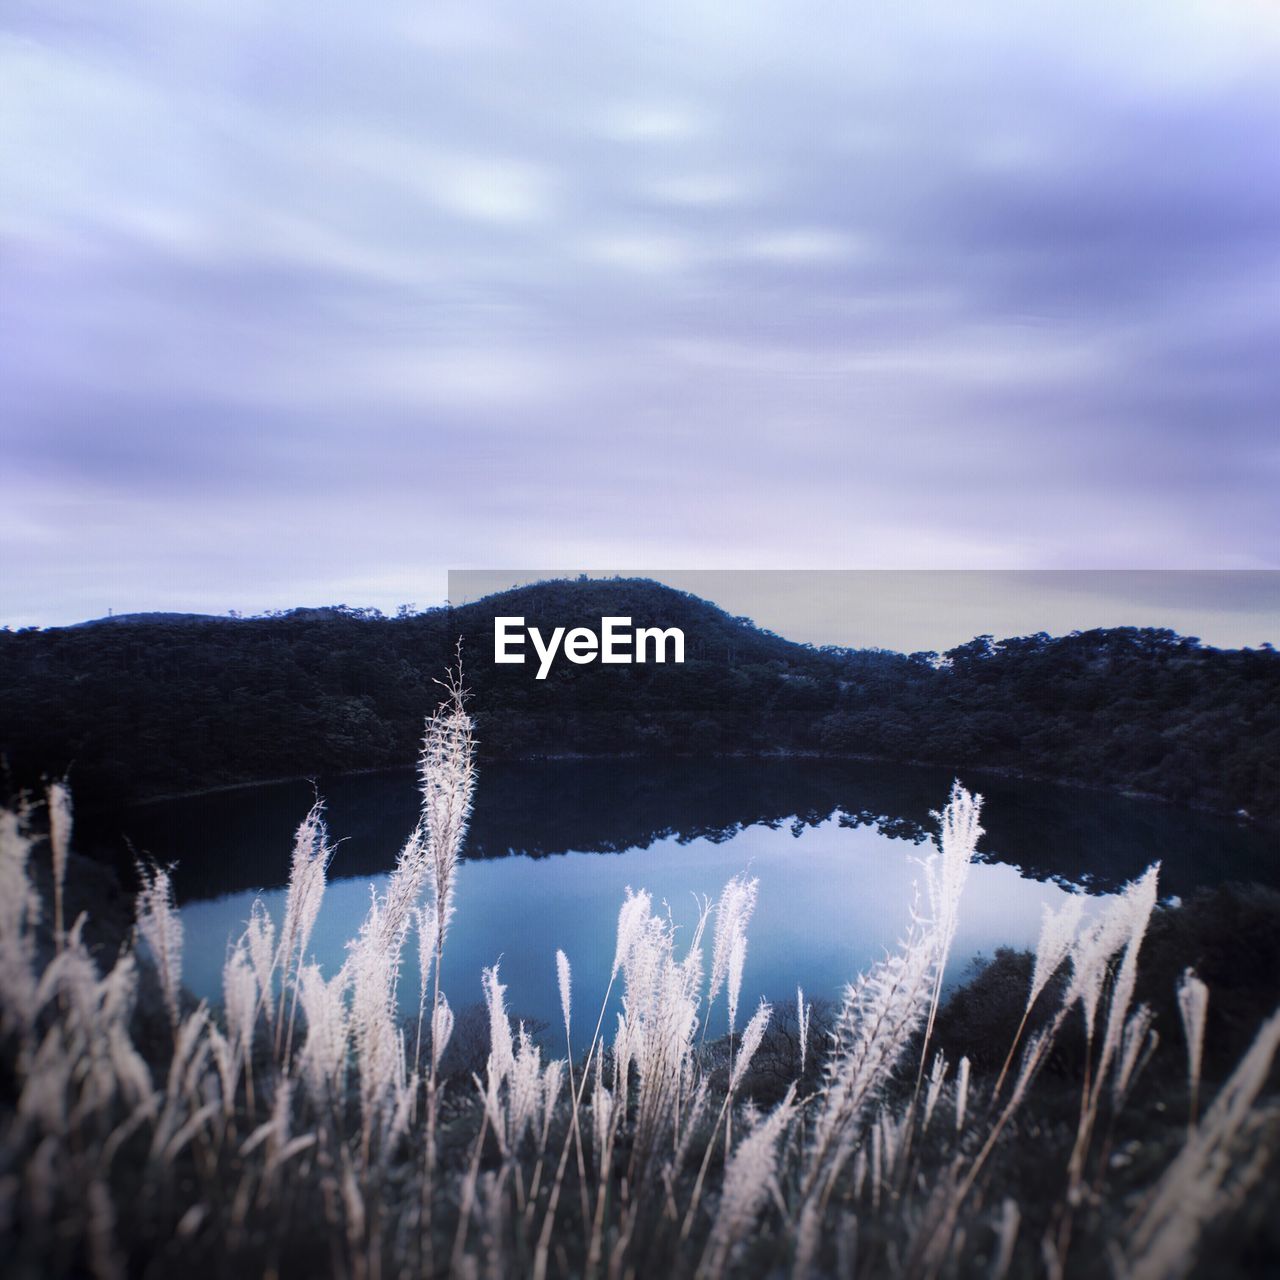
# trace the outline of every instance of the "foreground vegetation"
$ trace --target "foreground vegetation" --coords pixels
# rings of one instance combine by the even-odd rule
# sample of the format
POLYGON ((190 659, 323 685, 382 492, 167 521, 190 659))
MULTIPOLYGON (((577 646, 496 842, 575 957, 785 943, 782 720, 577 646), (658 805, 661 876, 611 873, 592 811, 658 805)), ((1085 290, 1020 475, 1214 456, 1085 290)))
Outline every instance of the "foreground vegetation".
POLYGON ((21 787, 70 773, 81 810, 218 785, 407 765, 415 753, 421 713, 460 636, 486 661, 473 664, 478 739, 491 757, 630 752, 657 755, 793 751, 929 762, 948 768, 1012 770, 1057 781, 1142 791, 1181 804, 1280 820, 1280 655, 1266 647, 1224 652, 1168 630, 1121 628, 1062 636, 980 637, 943 655, 807 648, 766 632, 699 599, 643 580, 541 583, 461 607, 390 618, 340 608, 242 620, 167 617, 0 635, 0 751, 21 787), (491 664, 494 616, 504 614, 525 616, 531 626, 591 625, 606 615, 630 616, 637 625, 680 626, 688 636, 686 665, 613 667, 559 663, 544 682, 523 667, 491 664))
MULTIPOLYGON (((738 875, 684 937, 642 889, 621 903, 608 991, 601 1009, 575 1008, 570 958, 548 955, 547 979, 558 983, 564 1023, 538 1041, 509 1017, 499 964, 484 973, 485 1025, 480 1055, 458 1053, 466 1029, 439 983, 456 903, 453 888, 474 786, 472 726, 455 684, 428 724, 421 756, 422 816, 336 974, 322 974, 308 956, 332 850, 318 805, 298 828, 284 918, 274 921, 259 905, 227 953, 222 1008, 194 1005, 182 986, 183 931, 166 868, 142 868, 134 944, 100 966, 88 943, 89 921, 68 918, 71 799, 57 784, 46 795, 47 851, 30 810, 0 814, 0 1007, 9 1112, 0 1122, 0 1218, 7 1270, 21 1275, 400 1276, 1042 1275, 1161 1277, 1187 1273, 1231 1225, 1238 1271, 1252 1267, 1253 1203, 1280 1135, 1280 1110, 1266 1090, 1280 1038, 1280 1012, 1263 1019, 1216 1089, 1205 1074, 1210 988, 1189 969, 1176 982, 1176 1025, 1161 1024, 1137 992, 1157 899, 1158 867, 1096 904, 1074 896, 1046 920, 1033 962, 1002 957, 962 997, 1013 991, 1017 1027, 979 1054, 956 1053, 958 999, 942 1002, 942 978, 978 838, 981 801, 956 785, 942 813, 907 937, 831 1007, 754 1005, 741 986, 757 882, 738 875), (1153 1068, 1159 1035, 1185 1043, 1175 1081, 1153 1068), (709 1010, 723 1000, 733 1034, 704 1043, 709 1010), (579 1025, 593 1030, 587 1053, 565 1056, 579 1025), (47 857, 49 901, 42 903, 32 878, 47 857), (406 989, 419 1012, 402 1018, 406 989)), ((1227 1274, 1233 1251, 1224 1247, 1204 1274, 1227 1274)))

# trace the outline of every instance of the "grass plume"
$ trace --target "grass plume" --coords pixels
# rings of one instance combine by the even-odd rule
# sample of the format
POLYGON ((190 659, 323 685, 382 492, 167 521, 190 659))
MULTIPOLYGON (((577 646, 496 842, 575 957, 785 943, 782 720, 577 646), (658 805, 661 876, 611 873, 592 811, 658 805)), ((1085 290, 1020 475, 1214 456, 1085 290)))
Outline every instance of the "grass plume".
POLYGON ((957 784, 941 816, 940 848, 928 865, 928 904, 891 952, 848 984, 834 1009, 796 993, 777 1009, 750 992, 754 1012, 736 1032, 757 881, 736 875, 683 932, 645 890, 628 890, 618 915, 608 986, 586 1054, 574 1055, 574 970, 563 950, 547 956, 564 1026, 545 1043, 511 1014, 497 956, 484 972, 483 1054, 472 1072, 446 1066, 470 1032, 441 989, 441 959, 456 901, 456 876, 474 790, 471 731, 459 680, 452 680, 424 735, 421 818, 335 975, 325 975, 308 954, 331 850, 318 801, 299 828, 281 927, 259 902, 226 953, 221 1002, 197 1005, 181 988, 183 932, 168 868, 140 867, 136 941, 102 969, 84 941, 84 918, 45 926, 32 880, 30 810, 0 812, 0 1030, 14 1106, 0 1121, 0 1229, 18 1274, 114 1276, 145 1273, 459 1277, 828 1275, 1093 1276, 1102 1260, 1117 1275, 1149 1280, 1215 1266, 1200 1253, 1204 1232, 1236 1214, 1280 1141, 1280 1112, 1268 1087, 1280 1042, 1280 1013, 1268 1018, 1224 1084, 1210 1095, 1208 985, 1188 970, 1175 993, 1187 1051, 1175 1074, 1192 1101, 1167 1124, 1141 1102, 1158 1047, 1158 1015, 1138 982, 1156 909, 1156 867, 1084 917, 1077 898, 1048 916, 991 1068, 946 1044, 941 983, 979 833, 979 801, 957 784), (418 937, 417 1022, 400 1014, 401 959, 410 932, 418 937), (1076 1051, 1081 1078, 1053 1086, 1045 1065, 1076 1051), (1049 1114, 1070 1114, 1063 1141, 1036 1111, 1038 1092, 1053 1088, 1049 1114), (1036 1190, 1020 1186, 1029 1131, 1038 1131, 1036 1190), (729 1035, 708 1037, 705 1024, 723 992, 729 1035), (155 968, 151 1009, 138 955, 155 968))

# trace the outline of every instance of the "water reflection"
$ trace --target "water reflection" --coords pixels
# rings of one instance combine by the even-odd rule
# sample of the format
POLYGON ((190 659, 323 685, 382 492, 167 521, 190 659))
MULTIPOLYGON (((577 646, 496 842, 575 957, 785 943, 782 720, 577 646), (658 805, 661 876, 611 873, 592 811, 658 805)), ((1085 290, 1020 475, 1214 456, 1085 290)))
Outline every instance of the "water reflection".
MULTIPOLYGON (((774 758, 660 762, 629 759, 489 764, 483 769, 466 854, 470 860, 521 854, 540 859, 569 852, 618 853, 663 841, 724 843, 759 825, 798 833, 834 819, 845 828, 870 827, 890 838, 921 842, 935 829, 930 812, 945 803, 952 776, 943 770, 857 761, 774 758)), ((1198 886, 1236 878, 1277 884, 1275 835, 1233 820, 1122 796, 965 772, 963 782, 984 794, 985 857, 1017 866, 1030 876, 1107 889, 1131 879, 1156 858, 1163 860, 1162 891, 1183 895, 1198 886)), ((295 782, 219 793, 136 808, 123 825, 133 846, 164 860, 179 859, 178 891, 188 900, 285 883, 292 833, 316 793, 311 783, 295 782)), ((412 771, 319 780, 333 834, 342 840, 331 871, 335 877, 370 876, 386 870, 417 818, 418 795, 412 771)))
MULTIPOLYGON (((559 1019, 553 953, 563 947, 573 964, 579 1021, 593 1025, 611 961, 617 911, 628 885, 650 890, 686 928, 695 918, 694 894, 715 896, 728 877, 747 868, 762 882, 744 978, 744 998, 793 999, 797 983, 812 997, 836 997, 846 981, 896 943, 907 927, 935 807, 944 803, 951 777, 943 771, 858 762, 768 759, 659 764, 631 760, 546 762, 490 766, 482 777, 444 970, 445 987, 456 1007, 480 998, 479 969, 500 960, 513 1010, 551 1023, 559 1019)), ((986 794, 984 863, 974 868, 965 894, 949 979, 998 945, 1032 946, 1044 905, 1056 905, 1073 884, 1104 893, 1161 858, 1163 896, 1228 879, 1274 880, 1272 842, 1265 834, 1226 820, 1119 797, 973 775, 963 781, 986 794)), ((258 889, 279 920, 291 834, 314 795, 308 784, 285 784, 147 807, 131 814, 128 830, 136 846, 165 859, 176 857, 188 941, 186 981, 200 995, 217 999, 228 937, 239 934, 258 889)), ((332 835, 341 841, 312 949, 325 970, 335 971, 368 905, 370 882, 379 887, 418 814, 414 778, 408 773, 336 779, 323 784, 332 835)))
MULTIPOLYGON (((911 909, 922 880, 917 846, 885 836, 873 826, 849 827, 831 819, 799 828, 756 825, 729 838, 663 839, 613 856, 574 851, 552 859, 522 855, 465 862, 459 872, 456 922, 451 932, 443 972, 444 986, 455 1004, 480 1000, 480 968, 499 961, 513 1011, 557 1025, 559 1014, 553 954, 562 947, 571 959, 580 1029, 588 1037, 608 979, 617 913, 628 885, 649 890, 687 932, 696 919, 695 895, 715 896, 729 877, 745 869, 760 879, 759 903, 751 928, 743 990, 747 1006, 759 996, 793 1001, 797 983, 812 997, 835 998, 845 983, 896 943, 909 926, 911 909)), ((1003 944, 1034 945, 1043 904, 1056 905, 1068 891, 1055 882, 1031 879, 1005 863, 975 865, 964 895, 949 980, 957 978, 975 957, 1003 944)), ((255 893, 246 891, 184 907, 189 944, 188 983, 196 992, 216 999, 226 940, 244 928, 255 893)), ((327 972, 335 972, 369 904, 369 879, 354 877, 331 884, 313 940, 315 958, 327 972)), ((263 895, 275 919, 282 918, 284 889, 273 889, 263 895)), ((416 979, 405 983, 405 1000, 416 1000, 416 979)), ((723 1029, 723 1000, 711 1027, 723 1029)), ((381 891, 385 874, 371 881, 381 891)))

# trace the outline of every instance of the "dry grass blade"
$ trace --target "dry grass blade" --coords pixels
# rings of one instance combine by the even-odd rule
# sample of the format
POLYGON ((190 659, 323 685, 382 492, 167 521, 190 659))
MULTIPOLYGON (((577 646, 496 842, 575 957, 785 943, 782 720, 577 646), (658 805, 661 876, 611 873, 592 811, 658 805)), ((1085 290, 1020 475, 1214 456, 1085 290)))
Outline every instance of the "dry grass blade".
POLYGON ((1188 1078, 1190 1097, 1188 1113, 1189 1124, 1194 1125, 1197 1115, 1199 1090, 1209 998, 1209 989, 1190 967, 1184 971, 1177 990, 1178 1006, 1186 1043, 1188 1078))
POLYGON ((61 946, 65 930, 64 911, 64 893, 72 830, 72 804, 70 790, 63 782, 54 782, 47 789, 47 802, 49 821, 49 834, 52 858, 53 883, 55 915, 54 926, 57 945, 61 946))
MULTIPOLYGON (((468 1035, 440 987, 441 959, 474 784, 472 744, 457 679, 427 727, 421 820, 381 891, 374 891, 345 963, 333 978, 308 960, 330 849, 317 801, 295 839, 280 933, 261 901, 228 944, 220 1008, 197 1007, 182 989, 182 922, 168 869, 142 868, 136 934, 108 970, 101 972, 82 916, 64 930, 41 925, 29 866, 31 813, 0 811, 0 1028, 13 1114, 0 1126, 0 1228, 22 1274, 110 1274, 214 1259, 230 1273, 342 1274, 347 1280, 379 1280, 391 1273, 543 1279, 751 1274, 1086 1275, 1108 1254, 1118 1275, 1147 1280, 1179 1275, 1193 1263, 1207 1225, 1229 1222, 1280 1143, 1280 1108, 1264 1097, 1280 1046, 1280 1012, 1264 1026, 1205 1114, 1194 1120, 1205 1069, 1208 989, 1189 969, 1177 985, 1193 1121, 1184 1137, 1181 1104, 1123 1111, 1158 1044, 1152 1007, 1140 1001, 1139 959, 1156 902, 1156 867, 1080 922, 1080 898, 1046 915, 1003 1098, 991 1093, 985 1059, 954 1044, 955 1067, 926 1047, 979 830, 979 800, 954 787, 931 864, 927 918, 913 911, 904 941, 847 988, 831 1016, 796 987, 797 1046, 763 999, 735 1033, 758 884, 737 875, 718 898, 707 974, 710 900, 690 928, 648 894, 627 889, 608 978, 585 1058, 573 1059, 575 987, 591 986, 562 950, 551 954, 567 1058, 549 1060, 531 1027, 510 1015, 497 963, 482 973, 488 1046, 468 1035), (1080 1008, 1087 1072, 1074 1133, 1059 1122, 1077 1084, 1044 1069, 1057 1053, 1079 1053, 1080 1037, 1066 1037, 1080 1008), (418 1038, 400 1001, 401 952, 416 929, 418 1038), (1020 1046, 1027 1015, 1071 963, 1064 999, 1020 1046), (154 961, 171 1035, 157 1000, 138 1000, 140 955, 154 961), (704 1043, 708 1009, 723 990, 731 1036, 704 1043), (1018 1194, 1028 1158, 1056 1194, 1018 1194), (913 1096, 908 1071, 929 1051, 927 1088, 913 1096), (269 1052, 299 1017, 299 1051, 269 1052), (457 1086, 478 1050, 477 1093, 457 1086), (1117 1206, 1132 1214, 1123 1240, 1116 1234, 1117 1206)), ((1143 1080, 1180 1079, 1178 1054, 1143 1080)), ((64 858, 70 827, 58 828, 54 858, 64 858)))
POLYGON ((171 1022, 176 1031, 179 1020, 179 998, 181 993, 184 932, 182 920, 174 901, 170 869, 138 863, 137 869, 141 884, 136 901, 136 922, 139 933, 148 948, 158 974, 171 1022))

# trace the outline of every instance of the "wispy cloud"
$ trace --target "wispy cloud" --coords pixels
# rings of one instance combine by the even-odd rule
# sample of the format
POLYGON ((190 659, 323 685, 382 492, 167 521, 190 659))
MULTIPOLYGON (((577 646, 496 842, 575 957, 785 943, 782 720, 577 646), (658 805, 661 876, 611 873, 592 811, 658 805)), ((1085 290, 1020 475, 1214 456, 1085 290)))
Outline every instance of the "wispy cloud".
POLYGON ((180 600, 188 607, 250 608, 366 593, 371 604, 440 598, 447 564, 527 560, 701 565, 1267 566, 1280 546, 1274 411, 1280 400, 1280 171, 1268 161, 1280 129, 1280 24, 1267 4, 984 4, 845 16, 829 6, 490 4, 318 6, 303 19, 266 5, 19 3, 0 18, 0 326, 0 423, 7 468, 0 621, 51 621, 180 600))

